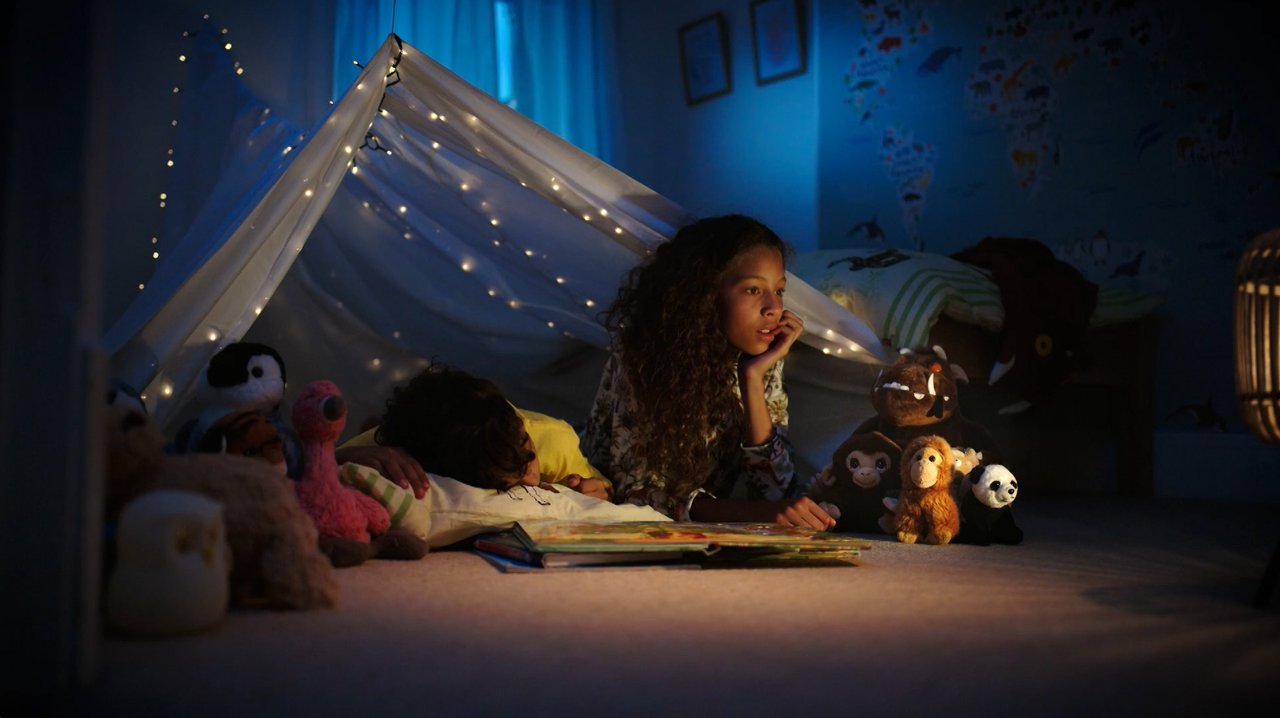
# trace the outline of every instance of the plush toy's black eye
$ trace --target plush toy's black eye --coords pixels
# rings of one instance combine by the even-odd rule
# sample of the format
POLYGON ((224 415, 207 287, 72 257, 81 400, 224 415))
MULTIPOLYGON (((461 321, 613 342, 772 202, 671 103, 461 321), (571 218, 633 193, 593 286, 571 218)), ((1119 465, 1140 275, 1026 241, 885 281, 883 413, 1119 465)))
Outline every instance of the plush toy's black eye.
POLYGON ((1008 490, 1007 493, 1011 496, 1015 495, 1017 491, 1016 487, 1011 486, 1008 490))
POLYGON ((881 458, 877 460, 875 465, 877 470, 882 472, 887 469, 888 464, 887 459, 881 458))
POLYGON ((264 373, 263 369, 260 367, 255 367, 251 370, 251 374, 256 378, 261 378, 264 373))
POLYGON ((995 491, 999 491, 1001 487, 1001 482, 997 480, 997 481, 992 482, 990 486, 990 490, 995 491))
POLYGON ((928 458, 931 463, 936 463, 938 459, 938 455, 930 454, 928 458))
POLYGON ((860 468, 860 461, 856 458, 850 457, 848 461, 848 465, 851 470, 855 470, 860 468))

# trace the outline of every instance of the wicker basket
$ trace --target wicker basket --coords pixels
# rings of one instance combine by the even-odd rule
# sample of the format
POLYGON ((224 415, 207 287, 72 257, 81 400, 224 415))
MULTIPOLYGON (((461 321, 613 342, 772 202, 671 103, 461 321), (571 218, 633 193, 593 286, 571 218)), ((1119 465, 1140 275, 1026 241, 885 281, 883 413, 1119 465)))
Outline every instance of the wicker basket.
POLYGON ((1252 432, 1266 442, 1280 442, 1280 228, 1256 237, 1248 246, 1239 264, 1236 283, 1234 328, 1236 369, 1236 392, 1243 418, 1252 432))

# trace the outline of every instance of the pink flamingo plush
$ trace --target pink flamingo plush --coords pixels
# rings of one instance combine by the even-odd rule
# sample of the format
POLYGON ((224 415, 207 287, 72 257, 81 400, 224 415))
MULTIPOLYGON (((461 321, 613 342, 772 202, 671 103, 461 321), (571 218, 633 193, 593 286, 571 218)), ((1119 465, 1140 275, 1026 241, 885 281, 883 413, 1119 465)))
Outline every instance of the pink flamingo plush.
POLYGON ((337 538, 369 543, 373 534, 380 534, 388 530, 390 523, 389 515, 381 504, 356 489, 341 483, 335 456, 335 443, 345 426, 347 410, 340 391, 334 383, 324 380, 309 383, 294 404, 292 416, 294 427, 302 442, 305 460, 302 478, 295 484, 301 505, 314 521, 321 538, 337 538))

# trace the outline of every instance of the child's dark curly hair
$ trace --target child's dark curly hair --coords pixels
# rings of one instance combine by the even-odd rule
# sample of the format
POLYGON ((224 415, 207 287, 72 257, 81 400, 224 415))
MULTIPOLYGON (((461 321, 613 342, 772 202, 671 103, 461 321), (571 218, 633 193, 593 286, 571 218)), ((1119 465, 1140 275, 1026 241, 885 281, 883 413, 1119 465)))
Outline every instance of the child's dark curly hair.
POLYGON ((719 286, 732 260, 746 250, 762 245, 776 249, 785 260, 791 250, 774 232, 757 220, 737 214, 703 219, 681 228, 671 240, 659 246, 649 260, 631 271, 604 319, 621 349, 623 368, 635 391, 638 424, 645 429, 636 448, 649 469, 672 479, 677 495, 686 495, 706 483, 716 461, 703 440, 723 416, 741 416, 741 405, 734 392, 736 351, 721 331, 718 301, 719 286))
POLYGON ((511 476, 521 476, 536 455, 524 445, 525 436, 523 422, 514 409, 492 382, 439 363, 432 363, 404 386, 395 388, 374 438, 380 445, 403 447, 426 471, 453 478, 473 486, 503 490, 511 486, 511 476))

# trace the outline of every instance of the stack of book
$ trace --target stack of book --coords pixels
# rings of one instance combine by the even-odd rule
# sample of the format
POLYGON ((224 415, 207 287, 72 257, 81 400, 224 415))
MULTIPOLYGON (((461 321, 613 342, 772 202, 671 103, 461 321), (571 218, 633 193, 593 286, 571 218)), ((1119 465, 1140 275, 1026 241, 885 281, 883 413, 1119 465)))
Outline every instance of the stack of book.
POLYGON ((503 571, 514 572, 578 568, 639 567, 691 569, 725 567, 802 566, 853 566, 866 542, 856 537, 774 524, 685 522, 605 522, 538 520, 517 522, 510 532, 482 535, 473 541, 474 550, 503 571))

